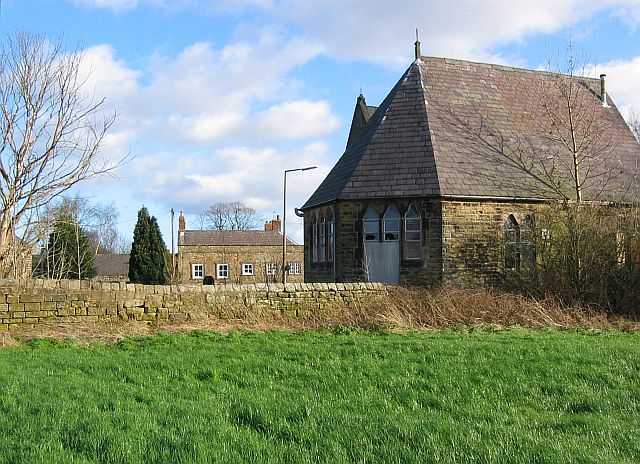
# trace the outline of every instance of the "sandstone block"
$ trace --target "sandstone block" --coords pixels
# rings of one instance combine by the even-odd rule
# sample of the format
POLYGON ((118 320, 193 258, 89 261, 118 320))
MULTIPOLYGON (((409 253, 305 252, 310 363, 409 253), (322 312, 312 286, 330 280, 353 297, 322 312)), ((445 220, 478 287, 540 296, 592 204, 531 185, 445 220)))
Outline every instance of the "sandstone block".
POLYGON ((87 309, 87 312, 88 316, 95 316, 106 315, 106 309, 103 307, 91 307, 87 309))

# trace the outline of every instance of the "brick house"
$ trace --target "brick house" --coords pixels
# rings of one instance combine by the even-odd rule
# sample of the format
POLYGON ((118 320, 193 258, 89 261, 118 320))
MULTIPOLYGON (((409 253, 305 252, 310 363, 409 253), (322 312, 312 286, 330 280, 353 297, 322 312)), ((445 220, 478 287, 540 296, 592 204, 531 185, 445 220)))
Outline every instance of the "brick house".
MULTIPOLYGON (((545 89, 553 79, 560 79, 563 75, 490 64, 421 56, 416 42, 416 58, 378 108, 367 105, 363 96, 358 96, 346 150, 328 175, 300 210, 304 213, 305 277, 307 282, 328 282, 371 281, 420 285, 456 281, 493 281, 505 272, 536 258, 532 231, 536 213, 563 194, 509 163, 513 156, 541 153, 556 163, 567 160, 553 158, 560 150, 549 134, 555 101, 545 89)), ((585 201, 623 198, 636 177, 640 147, 616 107, 606 93, 604 74, 600 79, 576 78, 585 96, 584 107, 601 129, 596 140, 607 155, 591 163, 583 159, 584 168, 594 175, 582 185, 585 201)))
MULTIPOLYGON (((281 281, 282 255, 282 238, 280 217, 274 220, 266 222, 263 230, 186 230, 185 219, 181 212, 179 219, 178 248, 178 270, 182 282, 191 284, 212 282, 216 284, 235 283, 260 283, 277 282, 281 281)), ((288 282, 304 282, 304 247, 287 238, 287 264, 289 265, 288 282)))

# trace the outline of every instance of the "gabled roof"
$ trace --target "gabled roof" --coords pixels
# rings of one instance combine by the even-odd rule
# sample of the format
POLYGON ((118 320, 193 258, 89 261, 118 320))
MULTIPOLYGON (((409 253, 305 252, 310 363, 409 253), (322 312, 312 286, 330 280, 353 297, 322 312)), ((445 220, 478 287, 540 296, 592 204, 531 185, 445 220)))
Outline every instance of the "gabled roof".
POLYGON ((364 97, 361 93, 358 97, 355 107, 347 143, 347 148, 360 134, 378 107, 368 106, 364 97))
MULTIPOLYGON (((206 230, 185 230, 179 237, 179 245, 184 246, 282 246, 282 234, 278 231, 266 230, 224 230, 220 231, 206 230)), ((287 244, 293 246, 298 244, 287 237, 287 244)))
MULTIPOLYGON (((549 102, 549 84, 561 75, 504 66, 440 58, 421 57, 410 66, 375 112, 350 140, 344 153, 322 183, 305 204, 303 209, 337 200, 369 199, 399 197, 473 197, 538 199, 555 198, 556 194, 505 159, 505 152, 531 151, 543 158, 562 151, 548 134, 552 127, 549 110, 556 102, 549 102)), ((602 121, 605 128, 599 141, 610 141, 606 158, 599 167, 592 167, 592 174, 602 169, 620 187, 629 182, 637 170, 640 147, 612 101, 605 108, 599 101, 599 79, 580 78, 575 81, 583 86, 596 120, 602 121)), ((596 197, 600 185, 585 186, 586 195, 596 197)), ((603 179, 593 174, 594 179, 603 179)))
POLYGON ((97 254, 94 261, 96 270, 98 276, 124 276, 128 275, 129 269, 129 262, 130 254, 97 254))

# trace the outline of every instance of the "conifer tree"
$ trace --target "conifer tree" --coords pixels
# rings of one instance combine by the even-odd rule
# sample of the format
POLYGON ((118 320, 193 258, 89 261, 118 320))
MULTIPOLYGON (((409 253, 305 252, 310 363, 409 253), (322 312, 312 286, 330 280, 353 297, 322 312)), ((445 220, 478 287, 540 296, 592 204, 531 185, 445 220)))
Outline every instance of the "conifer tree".
POLYGON ((66 214, 62 214, 56 219, 53 232, 49 235, 49 239, 46 249, 46 265, 48 277, 59 279, 90 279, 97 275, 94 262, 94 255, 91 244, 85 232, 73 218, 66 214))
POLYGON ((134 234, 129 263, 129 278, 131 282, 146 284, 164 284, 166 281, 165 266, 165 260, 166 248, 157 221, 155 217, 150 217, 146 207, 142 207, 138 214, 138 219, 134 230, 134 234))

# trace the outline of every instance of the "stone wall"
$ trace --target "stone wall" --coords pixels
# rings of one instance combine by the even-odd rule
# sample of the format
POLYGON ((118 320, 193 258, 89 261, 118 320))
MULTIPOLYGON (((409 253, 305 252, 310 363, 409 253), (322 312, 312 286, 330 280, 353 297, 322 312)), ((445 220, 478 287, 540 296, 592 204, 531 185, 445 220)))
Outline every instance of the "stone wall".
POLYGON ((230 284, 222 286, 187 285, 159 286, 135 284, 61 280, 34 280, 0 280, 0 330, 15 330, 21 328, 32 327, 41 322, 112 322, 132 320, 141 321, 177 321, 187 319, 197 314, 226 315, 233 311, 280 312, 295 316, 321 311, 327 306, 341 302, 350 303, 386 293, 386 288, 379 284, 319 284, 290 283, 285 286, 281 284, 230 284))

